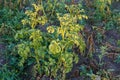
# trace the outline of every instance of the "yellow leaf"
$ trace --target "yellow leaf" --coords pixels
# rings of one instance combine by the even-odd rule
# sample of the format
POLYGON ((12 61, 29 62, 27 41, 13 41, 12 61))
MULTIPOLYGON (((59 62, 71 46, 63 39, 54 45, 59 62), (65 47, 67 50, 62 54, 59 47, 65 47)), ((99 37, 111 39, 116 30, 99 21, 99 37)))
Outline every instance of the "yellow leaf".
POLYGON ((54 54, 60 53, 61 49, 57 42, 53 40, 49 46, 49 51, 54 54))
POLYGON ((47 27, 48 34, 49 33, 54 33, 55 30, 54 29, 52 26, 51 26, 47 27))

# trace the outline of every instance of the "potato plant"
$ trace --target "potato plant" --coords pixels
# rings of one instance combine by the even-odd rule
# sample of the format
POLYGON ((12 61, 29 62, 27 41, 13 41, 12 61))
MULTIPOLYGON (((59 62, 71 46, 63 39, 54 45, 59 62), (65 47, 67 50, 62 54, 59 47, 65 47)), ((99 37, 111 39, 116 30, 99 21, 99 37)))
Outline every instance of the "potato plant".
POLYGON ((94 17, 98 20, 102 20, 106 19, 111 15, 110 6, 112 2, 112 0, 94 0, 94 5, 96 9, 95 10, 95 16, 97 17, 94 17), (107 15, 106 16, 106 14, 107 14, 107 15))
POLYGON ((83 19, 83 18, 87 19, 87 16, 83 14, 85 10, 81 9, 80 10, 80 5, 66 5, 67 13, 56 13, 57 15, 58 20, 60 21, 60 25, 58 26, 52 25, 48 25, 46 29, 48 31, 46 32, 45 32, 37 28, 38 24, 42 26, 39 27, 43 27, 43 26, 48 23, 48 19, 46 15, 45 14, 44 6, 42 4, 36 5, 38 4, 33 4, 33 6, 34 10, 28 10, 24 13, 27 15, 27 18, 23 19, 22 22, 25 27, 26 28, 19 30, 15 37, 15 38, 19 43, 18 45, 17 43, 18 56, 19 54, 20 58, 18 66, 22 67, 26 66, 33 65, 33 66, 35 73, 33 74, 35 74, 34 78, 38 73, 40 76, 44 75, 48 76, 48 77, 61 80, 61 79, 64 80, 65 78, 66 73, 70 72, 72 68, 74 62, 77 63, 78 61, 78 57, 73 51, 73 46, 75 45, 78 47, 82 54, 84 53, 85 45, 82 35, 79 31, 83 30, 83 25, 82 25, 78 23, 79 19, 81 22, 83 19), (38 15, 39 11, 43 12, 43 15, 38 15), (31 57, 34 61, 28 61, 31 57))

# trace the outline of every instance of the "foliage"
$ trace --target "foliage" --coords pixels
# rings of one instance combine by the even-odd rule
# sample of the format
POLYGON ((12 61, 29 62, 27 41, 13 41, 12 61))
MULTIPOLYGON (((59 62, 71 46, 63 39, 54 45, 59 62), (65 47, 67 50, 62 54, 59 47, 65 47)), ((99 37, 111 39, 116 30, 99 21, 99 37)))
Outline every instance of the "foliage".
POLYGON ((18 72, 13 70, 11 72, 7 67, 9 66, 5 65, 4 64, 3 68, 0 69, 0 79, 3 80, 19 80, 19 79, 16 74, 18 72))
POLYGON ((94 4, 96 8, 95 11, 95 18, 98 18, 95 20, 103 20, 108 18, 109 16, 110 14, 111 16, 110 6, 112 2, 112 0, 94 0, 94 4), (106 16, 106 14, 107 14, 107 15, 106 16))
POLYGON ((118 39, 117 44, 120 48, 120 40, 119 41, 118 39))
POLYGON ((15 69, 15 64, 17 64, 17 62, 15 61, 11 61, 16 59, 16 58, 13 54, 14 50, 12 49, 14 48, 16 43, 15 42, 14 37, 17 31, 17 30, 21 29, 22 24, 20 24, 21 19, 25 16, 24 15, 23 11, 20 11, 16 9, 17 10, 13 10, 9 8, 3 7, 5 8, 0 9, 0 15, 1 13, 0 18, 1 18, 0 21, 0 43, 4 43, 2 44, 6 47, 2 49, 5 49, 3 53, 3 51, 0 52, 0 56, 2 53, 2 55, 5 59, 3 66, 0 66, 0 79, 3 80, 16 80, 20 79, 18 77, 19 72, 15 69), (14 63, 14 67, 13 65, 14 63))
MULTIPOLYGON (((66 74, 74 70, 74 65, 76 68, 76 62, 78 67, 80 67, 78 75, 82 76, 85 80, 88 78, 92 80, 98 79, 105 80, 110 80, 109 69, 105 70, 103 65, 105 64, 103 59, 106 55, 107 48, 112 46, 111 45, 105 46, 108 44, 102 44, 107 35, 106 30, 113 30, 119 31, 119 11, 115 10, 111 10, 112 2, 117 1, 117 0, 80 0, 24 0, 2 0, 0 3, 0 59, 3 54, 6 62, 4 63, 0 63, 2 66, 0 64, 0 80, 33 80, 38 79, 43 80, 47 78, 51 79, 60 80, 66 80, 66 74), (91 22, 86 24, 86 27, 84 27, 84 23, 90 20, 91 22), (88 9, 84 9, 84 1, 88 9), (6 50, 2 51, 3 45, 4 45, 6 50), (88 14, 88 18, 85 14, 86 11, 88 14), (91 18, 95 21, 92 23, 91 18), (94 59, 94 57, 97 58, 98 59, 94 59), (89 60, 90 61, 86 61, 86 59, 89 60)), ((114 62, 120 63, 119 54, 114 62)), ((119 46, 120 42, 118 39, 117 45, 119 46)))
MULTIPOLYGON (((120 55, 118 53, 118 55, 114 61, 114 62, 119 63, 120 63, 120 55)), ((117 44, 120 48, 120 40, 119 41, 118 39, 117 44)))
POLYGON ((19 12, 21 11, 15 10, 15 11, 8 8, 4 8, 0 10, 0 15, 1 13, 0 18, 1 18, 0 21, 0 31, 1 39, 4 41, 11 42, 15 40, 13 38, 16 32, 16 30, 22 29, 21 28, 21 24, 19 23, 24 16, 24 15, 23 11, 19 12))
POLYGON ((118 55, 116 60, 115 61, 115 62, 120 63, 120 55, 118 55))
POLYGON ((47 27, 47 31, 49 32, 44 32, 36 28, 36 27, 38 24, 43 25, 45 25, 48 20, 44 12, 44 8, 41 3, 40 5, 33 4, 34 8, 34 10, 27 10, 25 13, 28 17, 22 20, 22 22, 25 26, 29 25, 31 27, 27 28, 27 27, 18 31, 18 32, 15 37, 16 40, 19 40, 20 44, 17 44, 18 52, 18 53, 20 57, 19 66, 24 67, 24 66, 29 64, 29 63, 25 61, 31 58, 36 61, 34 62, 33 62, 29 65, 34 65, 35 68, 38 74, 42 75, 46 74, 45 75, 58 79, 62 79, 61 78, 64 80, 65 78, 66 73, 67 73, 72 69, 73 63, 74 62, 78 63, 78 58, 76 54, 72 51, 72 46, 76 45, 77 46, 78 46, 81 52, 82 53, 83 53, 85 48, 85 44, 82 37, 81 33, 78 32, 81 30, 83 30, 83 26, 77 23, 78 20, 82 20, 82 18, 86 18, 87 20, 87 16, 80 13, 84 13, 84 10, 82 10, 76 8, 80 6, 78 5, 72 5, 70 6, 66 5, 67 10, 68 8, 68 13, 64 14, 57 13, 57 16, 60 22, 60 24, 61 25, 57 26, 52 25, 47 27), (43 15, 39 16, 38 12, 41 11, 43 12, 43 15), (73 12, 74 11, 76 12, 73 12))
POLYGON ((6 7, 14 10, 19 9, 24 9, 29 6, 33 3, 40 3, 41 0, 1 0, 0 3, 0 8, 2 8, 6 7))
POLYGON ((108 30, 117 29, 115 30, 120 31, 120 27, 119 29, 120 23, 119 24, 120 20, 118 19, 120 19, 120 15, 119 11, 115 10, 113 10, 111 17, 111 19, 110 17, 108 21, 105 25, 105 29, 108 30))

